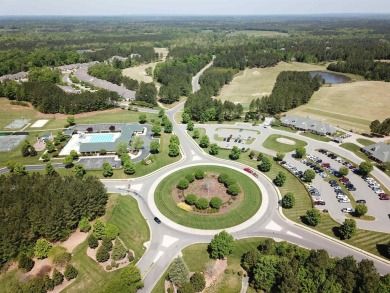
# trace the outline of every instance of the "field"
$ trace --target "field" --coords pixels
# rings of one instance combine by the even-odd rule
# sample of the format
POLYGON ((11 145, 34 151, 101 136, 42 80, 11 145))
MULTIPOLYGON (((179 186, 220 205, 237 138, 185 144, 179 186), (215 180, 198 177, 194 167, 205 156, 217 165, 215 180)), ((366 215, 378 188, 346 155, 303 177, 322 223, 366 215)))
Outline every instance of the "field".
POLYGON ((331 140, 332 139, 326 136, 323 136, 307 132, 304 133, 300 133, 300 135, 314 139, 320 141, 326 142, 330 142, 331 140))
POLYGON ((167 177, 157 186, 154 197, 156 205, 160 211, 167 217, 173 221, 184 226, 202 229, 220 229, 235 226, 251 218, 258 210, 261 204, 261 194, 259 189, 255 183, 247 176, 236 171, 226 168, 214 166, 200 166, 184 169, 174 173, 167 177), (183 178, 184 174, 193 172, 197 169, 202 169, 206 172, 219 173, 227 173, 237 180, 244 193, 244 199, 237 207, 234 203, 229 207, 230 211, 220 215, 206 214, 202 215, 189 213, 177 207, 176 203, 172 196, 172 190, 177 183, 183 178))
POLYGON ((292 113, 305 117, 310 115, 310 118, 319 119, 348 130, 352 129, 355 132, 368 132, 371 121, 376 120, 382 121, 389 117, 389 112, 385 110, 390 103, 390 84, 386 82, 372 81, 357 81, 355 82, 322 87, 319 91, 315 92, 309 103, 287 112, 292 113))
POLYGON ((238 35, 243 34, 247 36, 260 37, 288 37, 289 35, 288 33, 284 33, 275 31, 270 31, 244 30, 240 30, 228 34, 228 36, 234 36, 238 35))
MULTIPOLYGON (((154 63, 145 64, 138 66, 127 68, 122 71, 122 74, 131 78, 139 81, 140 82, 144 82, 149 83, 153 81, 153 80, 152 76, 148 76, 145 71, 146 68, 151 67, 154 69, 159 62, 152 62, 154 63)), ((168 48, 155 48, 155 50, 158 54, 163 53, 163 60, 165 60, 167 56, 168 52, 168 48)))
POLYGON ((268 138, 264 141, 263 146, 268 149, 273 150, 277 152, 283 152, 285 153, 294 151, 296 148, 300 147, 304 147, 308 144, 305 142, 288 136, 284 136, 276 134, 273 134, 268 136, 268 138), (277 141, 277 139, 286 139, 292 142, 295 142, 295 144, 288 144, 282 143, 277 141))
POLYGON ((292 62, 293 63, 280 62, 277 66, 269 68, 257 68, 247 69, 236 74, 232 82, 222 88, 221 92, 218 98, 225 100, 236 102, 241 102, 246 110, 249 106, 249 103, 254 99, 260 98, 271 93, 277 78, 280 72, 285 71, 326 71, 326 67, 304 63, 292 62))
POLYGON ((357 138, 356 141, 362 145, 365 146, 367 146, 375 144, 375 141, 374 141, 367 139, 361 138, 357 138))

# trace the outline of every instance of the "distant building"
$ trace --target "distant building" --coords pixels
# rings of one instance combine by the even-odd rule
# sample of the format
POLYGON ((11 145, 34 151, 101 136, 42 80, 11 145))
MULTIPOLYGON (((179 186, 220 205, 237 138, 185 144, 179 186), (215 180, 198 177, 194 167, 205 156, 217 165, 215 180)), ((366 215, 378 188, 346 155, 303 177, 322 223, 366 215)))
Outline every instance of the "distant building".
POLYGON ((292 115, 286 115, 286 116, 280 119, 282 124, 282 125, 286 126, 291 127, 298 130, 311 132, 315 134, 322 135, 333 135, 337 130, 335 127, 329 124, 319 121, 308 118, 303 118, 298 116, 292 115))
POLYGON ((381 142, 361 148, 361 151, 374 160, 378 162, 390 162, 390 145, 382 142, 381 142))

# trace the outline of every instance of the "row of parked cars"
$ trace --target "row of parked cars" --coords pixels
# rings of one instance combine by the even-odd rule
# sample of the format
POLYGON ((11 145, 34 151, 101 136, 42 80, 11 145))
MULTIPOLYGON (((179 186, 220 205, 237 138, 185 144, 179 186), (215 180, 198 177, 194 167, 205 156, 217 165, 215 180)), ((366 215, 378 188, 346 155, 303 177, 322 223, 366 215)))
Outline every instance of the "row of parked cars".
POLYGON ((298 168, 290 164, 285 161, 282 161, 280 164, 287 169, 289 169, 292 173, 298 177, 301 177, 303 175, 303 171, 302 171, 298 168))
POLYGON ((309 185, 308 188, 310 194, 311 194, 313 201, 314 205, 324 205, 326 204, 322 197, 321 199, 321 194, 318 190, 314 185, 309 185))
POLYGON ((336 194, 336 198, 338 199, 338 202, 343 203, 348 203, 351 201, 342 189, 338 182, 335 180, 330 180, 329 183, 331 186, 332 187, 333 187, 336 194))
POLYGON ((377 194, 378 194, 380 200, 390 200, 390 196, 384 192, 379 184, 372 178, 368 176, 364 176, 363 178, 367 183, 370 188, 377 194))

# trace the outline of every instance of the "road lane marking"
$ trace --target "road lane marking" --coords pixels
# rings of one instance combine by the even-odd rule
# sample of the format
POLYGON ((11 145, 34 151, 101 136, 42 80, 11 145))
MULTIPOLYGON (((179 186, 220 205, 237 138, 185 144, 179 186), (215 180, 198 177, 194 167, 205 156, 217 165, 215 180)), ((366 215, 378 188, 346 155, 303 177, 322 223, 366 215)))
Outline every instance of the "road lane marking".
POLYGON ((164 235, 163 237, 162 246, 167 248, 177 241, 178 241, 178 239, 167 235, 164 235))
POLYGON ((163 251, 159 251, 154 260, 153 259, 153 263, 156 263, 158 260, 164 253, 163 251))
POLYGON ((130 188, 130 189, 138 191, 140 191, 143 185, 144 184, 133 184, 135 185, 131 185, 130 188))
POLYGON ((286 231, 288 232, 286 234, 296 237, 301 239, 304 238, 290 231, 286 231))
POLYGON ((196 161, 203 160, 198 156, 194 156, 192 160, 192 161, 196 161))
POLYGON ((265 228, 269 230, 280 231, 282 231, 282 227, 275 223, 276 222, 271 221, 265 228))
POLYGON ((124 189, 127 187, 124 185, 115 185, 114 188, 117 189, 124 189))

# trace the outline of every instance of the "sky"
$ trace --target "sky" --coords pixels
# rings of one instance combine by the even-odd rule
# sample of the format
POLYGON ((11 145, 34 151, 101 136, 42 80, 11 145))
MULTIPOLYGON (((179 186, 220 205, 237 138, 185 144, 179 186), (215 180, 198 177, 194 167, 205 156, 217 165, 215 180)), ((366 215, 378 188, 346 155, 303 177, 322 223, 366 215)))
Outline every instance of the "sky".
POLYGON ((220 15, 259 15, 282 14, 316 14, 339 13, 390 13, 390 0, 384 0, 277 0, 169 0, 0 0, 0 15, 111 15, 220 15))

